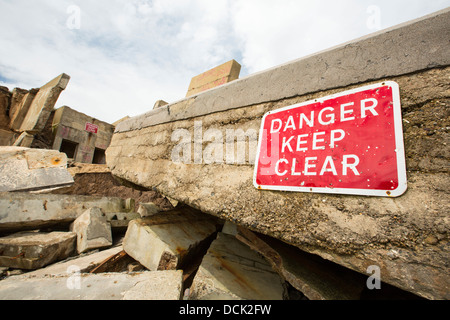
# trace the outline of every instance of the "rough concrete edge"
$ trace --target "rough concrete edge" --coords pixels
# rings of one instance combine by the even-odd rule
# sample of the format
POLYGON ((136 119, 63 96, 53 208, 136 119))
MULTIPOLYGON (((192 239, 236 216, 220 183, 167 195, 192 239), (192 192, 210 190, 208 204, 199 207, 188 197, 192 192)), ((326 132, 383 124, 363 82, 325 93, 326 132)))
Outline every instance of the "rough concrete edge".
POLYGON ((343 87, 385 77, 398 76, 432 68, 444 67, 450 64, 450 53, 448 47, 450 12, 450 7, 426 16, 377 32, 331 48, 243 78, 224 85, 181 100, 122 122, 116 128, 116 133, 131 131, 170 122, 177 121, 256 104, 283 99, 335 88, 343 87), (329 77, 325 77, 323 68, 328 66, 335 67, 338 63, 345 62, 338 67, 347 70, 345 74, 333 71, 329 77), (371 61, 371 56, 381 53, 389 53, 389 59, 371 61), (349 55, 356 59, 345 60, 349 55), (179 107, 184 104, 190 107, 179 107), (373 64, 371 68, 367 68, 369 64, 373 64), (429 48, 435 48, 431 53, 429 48), (370 50, 363 50, 367 46, 370 50), (376 52, 370 48, 377 48, 376 52), (176 107, 182 110, 177 112, 176 107))

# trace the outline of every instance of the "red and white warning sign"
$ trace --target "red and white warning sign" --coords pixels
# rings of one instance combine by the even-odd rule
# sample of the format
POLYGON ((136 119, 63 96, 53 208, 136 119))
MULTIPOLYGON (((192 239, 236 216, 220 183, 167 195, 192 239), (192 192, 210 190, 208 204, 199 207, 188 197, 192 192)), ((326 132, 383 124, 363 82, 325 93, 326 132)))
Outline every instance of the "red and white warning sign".
POLYGON ((99 127, 98 126, 91 123, 86 123, 85 128, 86 131, 92 133, 97 134, 99 129, 99 127))
POLYGON ((267 113, 263 118, 255 167, 254 184, 257 189, 288 191, 398 197, 407 190, 407 183, 400 97, 398 84, 394 82, 385 82, 380 84, 372 85, 311 101, 290 106, 267 113))

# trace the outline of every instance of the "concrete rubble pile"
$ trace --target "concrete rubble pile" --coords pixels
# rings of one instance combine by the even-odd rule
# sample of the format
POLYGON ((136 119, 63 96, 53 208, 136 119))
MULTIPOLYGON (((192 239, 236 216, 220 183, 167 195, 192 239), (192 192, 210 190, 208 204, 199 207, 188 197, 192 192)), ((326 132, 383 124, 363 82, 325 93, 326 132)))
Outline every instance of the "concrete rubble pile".
POLYGON ((135 200, 113 197, 85 196, 54 193, 71 187, 77 174, 104 174, 108 169, 77 164, 68 169, 66 154, 51 150, 30 149, 21 147, 1 147, 0 154, 2 158, 0 174, 2 191, 0 197, 0 299, 50 300, 71 299, 177 300, 182 299, 209 299, 217 297, 226 297, 232 299, 282 299, 288 297, 285 283, 263 258, 239 241, 222 229, 224 221, 183 206, 167 210, 167 202, 135 204, 135 200), (236 241, 237 251, 224 249, 224 238, 228 244, 236 241), (221 271, 217 274, 207 272, 216 263, 221 271), (206 282, 209 286, 206 293, 202 283, 206 282))
MULTIPOLYGON (((107 163, 114 176, 165 195, 205 213, 291 245, 303 251, 363 275, 374 267, 378 268, 383 282, 427 299, 450 299, 449 257, 450 213, 449 198, 450 183, 449 168, 450 52, 448 48, 450 13, 447 9, 273 68, 202 92, 194 92, 185 98, 124 121, 118 124, 106 154, 107 163), (372 182, 381 176, 383 170, 390 170, 403 178, 404 193, 395 195, 389 190, 381 190, 383 194, 374 193, 382 187, 372 182), (395 103, 365 97, 354 98, 356 93, 373 97, 376 93, 361 93, 364 88, 386 87, 390 83, 395 85, 395 103), (347 174, 346 146, 356 148, 351 156, 366 173, 355 171, 347 174), (396 104, 396 116, 385 126, 367 129, 372 120, 385 119, 396 104), (395 121, 397 142, 389 147, 377 140, 394 136, 385 129, 395 121), (372 119, 364 115, 365 103, 370 100, 374 101, 372 119), (332 142, 336 137, 330 127, 341 130, 342 149, 332 142), (374 149, 391 152, 376 159, 366 155, 374 149), (401 170, 387 162, 400 158, 401 170), (357 183, 365 184, 363 193, 357 183), (364 165, 361 156, 367 157, 364 165)), ((284 263, 276 268, 286 275, 294 275, 284 263)), ((393 184, 394 180, 388 179, 383 184, 393 184)))
MULTIPOLYGON (((84 196, 69 194, 55 194, 54 188, 66 190, 67 186, 56 179, 44 179, 46 186, 36 186, 36 180, 30 179, 34 166, 27 165, 15 172, 15 182, 20 188, 10 183, 8 172, 0 171, 1 180, 10 184, 9 192, 0 192, 0 300, 56 300, 79 299, 93 300, 223 300, 348 299, 364 298, 365 278, 351 273, 342 281, 332 280, 334 274, 341 278, 344 273, 322 261, 315 262, 313 268, 304 266, 304 261, 297 265, 288 263, 292 259, 300 259, 305 253, 280 242, 274 243, 251 231, 171 200, 174 205, 167 209, 168 202, 136 204, 134 200, 114 197, 84 196), (266 249, 270 246, 277 248, 276 255, 266 249), (323 279, 322 271, 331 275, 323 279), (351 278, 351 284, 342 285, 351 278)), ((33 162, 38 154, 41 160, 38 166, 42 176, 52 178, 55 168, 73 178, 80 174, 96 176, 109 171, 105 168, 76 164, 68 169, 66 155, 49 150, 4 147, 0 150, 5 164, 16 161, 33 162)))
MULTIPOLYGON (((374 299, 449 299, 448 241, 450 232, 448 198, 450 189, 448 140, 450 54, 448 49, 450 10, 446 9, 431 15, 239 80, 241 66, 233 60, 193 78, 185 99, 169 104, 159 99, 152 111, 134 118, 126 117, 118 122, 112 135, 110 126, 90 124, 78 130, 68 118, 75 113, 69 107, 61 109, 53 120, 56 129, 55 150, 29 149, 38 135, 48 124, 56 100, 70 79, 65 73, 40 89, 8 91, 0 86, 0 143, 10 147, 0 147, 0 300, 18 299, 35 300, 343 300, 374 299), (406 193, 396 197, 329 192, 325 193, 267 190, 253 183, 261 122, 269 112, 369 85, 389 82, 399 84, 408 186, 406 193), (84 134, 92 144, 75 145, 68 141, 84 134), (80 164, 96 160, 104 164, 80 164)), ((341 119, 348 113, 341 108, 341 119)))

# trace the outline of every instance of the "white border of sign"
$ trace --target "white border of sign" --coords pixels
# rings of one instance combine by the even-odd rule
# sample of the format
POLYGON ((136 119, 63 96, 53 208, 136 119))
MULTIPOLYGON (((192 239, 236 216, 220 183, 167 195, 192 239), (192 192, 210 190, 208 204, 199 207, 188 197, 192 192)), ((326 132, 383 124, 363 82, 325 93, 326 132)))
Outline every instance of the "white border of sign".
POLYGON ((404 143, 402 116, 399 85, 393 81, 387 81, 358 88, 325 97, 316 99, 271 111, 264 115, 261 126, 255 163, 253 182, 255 188, 262 190, 285 191, 313 193, 339 194, 354 195, 389 197, 398 197, 404 194, 407 189, 407 182, 406 165, 404 143), (265 120, 267 116, 273 114, 315 103, 337 98, 343 96, 381 87, 382 86, 388 86, 392 87, 393 97, 395 141, 396 143, 398 177, 399 185, 397 189, 393 190, 356 189, 342 188, 322 188, 279 186, 268 186, 260 185, 256 183, 257 174, 263 134, 265 120))

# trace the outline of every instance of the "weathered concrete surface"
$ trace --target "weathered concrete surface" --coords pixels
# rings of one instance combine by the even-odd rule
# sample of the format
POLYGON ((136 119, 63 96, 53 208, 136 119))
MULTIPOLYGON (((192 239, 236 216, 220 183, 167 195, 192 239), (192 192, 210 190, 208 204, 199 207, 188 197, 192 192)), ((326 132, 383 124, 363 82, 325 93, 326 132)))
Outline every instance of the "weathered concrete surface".
POLYGON ((32 89, 28 91, 21 89, 14 89, 12 99, 10 113, 10 122, 9 127, 13 130, 20 132, 22 125, 33 102, 36 96, 40 89, 32 89))
POLYGON ((141 203, 139 206, 138 211, 137 211, 142 218, 148 217, 156 214, 160 212, 161 212, 161 210, 156 204, 152 203, 141 203))
POLYGON ((359 300, 366 285, 367 276, 362 275, 316 256, 303 252, 296 248, 283 243, 275 239, 267 237, 263 238, 248 230, 237 226, 236 234, 236 238, 264 256, 274 269, 287 281, 294 287, 305 295, 309 300, 359 300))
POLYGON ((124 250, 121 246, 113 248, 97 252, 94 252, 82 255, 56 263, 50 265, 46 267, 27 273, 27 277, 42 277, 44 276, 69 275, 75 271, 83 273, 88 273, 106 260, 124 250))
POLYGON ((141 217, 139 213, 133 212, 114 212, 110 213, 106 213, 105 215, 107 220, 110 224, 112 229, 126 229, 131 221, 137 219, 141 217))
POLYGON ((10 103, 12 95, 7 87, 0 86, 0 129, 7 130, 9 129, 9 112, 10 103))
POLYGON ((450 10, 444 10, 434 15, 390 29, 231 83, 120 123, 107 152, 107 162, 114 175, 142 186, 152 188, 167 196, 205 212, 236 223, 255 231, 274 237, 364 274, 370 265, 380 265, 383 281, 430 299, 448 299, 450 282, 448 266, 449 256, 448 246, 450 223, 448 218, 450 181, 448 162, 450 158, 448 125, 449 121, 450 89, 448 84, 450 57, 448 47, 450 10), (366 85, 389 80, 396 81, 400 86, 408 179, 408 191, 397 199, 264 191, 255 190, 252 181, 258 134, 263 114, 272 110, 366 85), (241 162, 235 161, 237 151, 226 152, 228 146, 233 151, 236 145, 226 140, 228 129, 247 131, 248 141, 237 146, 245 149, 246 158, 241 162), (211 129, 222 132, 222 141, 213 141, 223 148, 223 160, 207 164, 205 159, 214 144, 203 136, 211 129), (187 145, 189 163, 172 162, 172 154, 181 143, 180 137, 172 139, 177 128, 188 134, 187 145), (197 163, 194 158, 196 154, 203 156, 197 163), (196 124, 201 124, 201 133, 196 124))
POLYGON ((11 93, 11 98, 9 107, 9 111, 8 115, 10 119, 11 120, 14 116, 22 102, 23 99, 28 92, 29 91, 19 88, 14 88, 11 93))
POLYGON ((89 209, 76 219, 71 226, 71 231, 77 234, 77 252, 80 254, 95 249, 110 247, 113 241, 112 237, 111 226, 107 219, 105 214, 98 208, 94 207, 89 209))
POLYGON ((153 109, 156 109, 162 107, 166 105, 167 105, 169 104, 165 101, 163 100, 159 100, 155 102, 153 109))
POLYGON ((38 269, 57 261, 62 260, 70 256, 75 250, 76 234, 69 232, 54 232, 50 233, 28 232, 24 232, 11 235, 0 239, 0 266, 21 269, 33 270, 38 269))
POLYGON ((0 146, 10 146, 15 142, 17 138, 17 134, 13 132, 8 130, 0 129, 0 146))
POLYGON ((217 221, 212 217, 197 212, 188 208, 157 214, 145 219, 140 219, 134 220, 130 223, 123 242, 124 251, 151 271, 160 270, 174 270, 182 267, 184 263, 189 259, 198 247, 209 238, 214 235, 217 230, 217 221))
POLYGON ((94 274, 85 274, 75 273, 62 276, 36 277, 19 276, 10 278, 0 282, 0 300, 103 300, 179 300, 181 296, 182 284, 182 271, 160 271, 156 272, 147 272, 131 274, 116 273, 94 274))
POLYGON ((241 69, 241 65, 237 62, 234 59, 223 64, 205 72, 193 78, 192 79, 188 90, 187 97, 189 97, 213 88, 217 87, 235 80, 239 78, 240 73, 241 69))
POLYGON ((56 103, 61 93, 66 87, 71 77, 65 74, 61 74, 61 75, 52 80, 48 83, 41 87, 34 97, 22 122, 21 121, 20 130, 21 132, 26 131, 32 133, 37 133, 43 130, 56 103))
POLYGON ((16 140, 13 144, 12 146, 19 147, 23 147, 30 148, 33 143, 34 139, 34 135, 28 134, 27 132, 23 132, 16 140))
POLYGON ((286 294, 282 281, 278 274, 274 272, 266 260, 259 255, 254 251, 231 235, 219 233, 217 239, 215 239, 203 260, 191 286, 189 299, 194 300, 283 300, 286 294))
POLYGON ((58 187, 66 187, 71 185, 75 182, 67 170, 67 158, 65 154, 55 150, 48 150, 32 149, 17 147, 0 147, 0 192, 17 191, 32 191, 58 187))
POLYGON ((62 195, 44 194, 14 193, 0 193, 0 233, 18 231, 28 229, 36 229, 57 224, 69 224, 82 214, 89 208, 97 207, 102 209, 104 213, 129 212, 134 208, 127 208, 125 204, 125 200, 118 198, 62 195))

